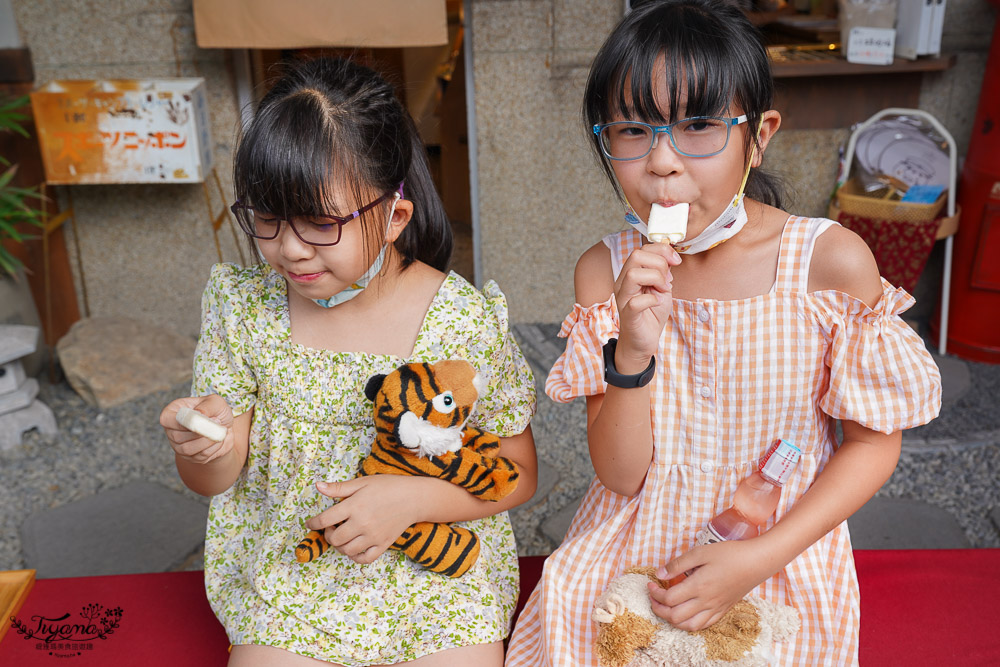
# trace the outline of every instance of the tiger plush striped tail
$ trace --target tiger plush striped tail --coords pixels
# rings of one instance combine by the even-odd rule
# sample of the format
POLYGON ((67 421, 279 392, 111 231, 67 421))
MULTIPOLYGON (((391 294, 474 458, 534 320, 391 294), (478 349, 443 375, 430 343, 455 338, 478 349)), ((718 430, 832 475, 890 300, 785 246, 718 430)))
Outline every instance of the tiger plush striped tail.
POLYGON ((413 561, 431 571, 450 577, 460 577, 477 561, 480 551, 480 541, 473 532, 463 527, 450 524, 418 522, 406 529, 391 548, 401 551, 413 561))
POLYGON ((323 555, 329 549, 329 544, 325 539, 322 532, 313 530, 295 547, 296 560, 301 563, 307 563, 323 555))

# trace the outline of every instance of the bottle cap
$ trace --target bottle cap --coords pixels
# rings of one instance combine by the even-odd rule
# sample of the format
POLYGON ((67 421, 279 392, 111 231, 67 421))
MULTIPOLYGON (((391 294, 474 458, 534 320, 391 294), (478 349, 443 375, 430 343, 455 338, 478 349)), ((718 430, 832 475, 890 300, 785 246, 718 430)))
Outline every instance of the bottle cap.
POLYGON ((760 461, 758 468, 761 474, 778 485, 783 485, 788 478, 801 457, 801 449, 784 439, 778 439, 769 449, 765 455, 760 461))

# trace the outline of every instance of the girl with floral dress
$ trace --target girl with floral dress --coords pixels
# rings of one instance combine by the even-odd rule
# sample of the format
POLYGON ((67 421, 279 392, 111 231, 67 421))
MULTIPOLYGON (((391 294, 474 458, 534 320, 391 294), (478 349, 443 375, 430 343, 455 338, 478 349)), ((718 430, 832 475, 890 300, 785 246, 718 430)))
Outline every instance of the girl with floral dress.
POLYGON ((773 87, 767 55, 758 33, 735 4, 714 0, 670 0, 643 3, 621 20, 594 60, 585 92, 585 117, 598 157, 627 209, 631 229, 608 235, 581 256, 574 275, 577 303, 561 328, 568 345, 547 378, 546 391, 557 402, 586 396, 589 448, 596 475, 560 547, 547 558, 540 581, 515 626, 506 664, 510 667, 595 666, 593 605, 609 582, 630 567, 655 565, 662 580, 689 575, 667 589, 649 585, 653 613, 679 628, 694 631, 711 625, 747 593, 796 608, 803 624, 795 638, 775 647, 780 665, 848 665, 858 661, 859 593, 846 519, 872 497, 895 469, 903 430, 933 420, 940 407, 940 375, 920 338, 898 317, 914 300, 882 279, 870 251, 860 238, 829 220, 791 216, 780 209, 779 189, 757 168, 782 119, 771 107, 773 87), (802 449, 802 457, 782 493, 777 512, 756 538, 695 546, 696 537, 710 519, 730 506, 735 490, 773 441, 786 438, 802 449), (648 242, 646 222, 654 206, 690 205, 685 236, 674 246, 648 242))
POLYGON ((212 497, 205 549, 206 587, 209 600, 233 644, 229 665, 499 665, 518 591, 517 555, 507 510, 532 497, 537 466, 529 423, 535 404, 532 374, 512 336, 504 296, 492 281, 480 292, 455 273, 444 273, 451 253, 451 232, 413 123, 387 83, 373 71, 345 60, 317 59, 291 67, 262 100, 251 123, 243 131, 234 157, 235 216, 264 261, 248 269, 224 264, 214 266, 202 300, 203 324, 196 354, 192 397, 177 399, 164 408, 160 420, 175 451, 177 469, 188 488, 212 497), (355 477, 375 437, 371 402, 364 397, 365 381, 405 363, 461 358, 471 362, 488 383, 472 417, 473 425, 501 436, 500 453, 518 464, 521 476, 516 491, 499 502, 483 502, 457 485, 439 479, 390 475, 355 477), (472 569, 455 579, 423 569, 389 546, 416 521, 461 522, 478 535, 482 551, 472 569), (224 440, 215 443, 183 427, 176 418, 180 407, 191 408, 227 427, 224 440), (294 547, 310 529, 320 530, 334 548, 306 565, 296 561, 294 547))

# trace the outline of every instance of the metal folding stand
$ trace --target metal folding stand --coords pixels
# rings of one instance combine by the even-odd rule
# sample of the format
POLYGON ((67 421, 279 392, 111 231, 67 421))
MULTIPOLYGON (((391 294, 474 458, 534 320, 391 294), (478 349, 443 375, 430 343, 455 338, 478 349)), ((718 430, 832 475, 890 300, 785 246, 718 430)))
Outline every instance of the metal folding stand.
MULTIPOLYGON (((956 213, 957 149, 953 138, 944 126, 932 115, 919 109, 897 108, 887 108, 878 112, 862 123, 853 131, 846 146, 844 162, 840 177, 845 181, 849 176, 858 137, 875 122, 887 116, 916 116, 927 122, 947 141, 950 160, 947 199, 947 216, 945 220, 953 223, 957 221, 956 213)), ((941 312, 938 349, 940 355, 945 356, 947 341, 953 247, 953 237, 957 229, 957 224, 947 229, 941 229, 937 237, 945 239, 945 251, 941 299, 941 312)), ((837 190, 844 183, 837 182, 837 190)))
POLYGON ((219 262, 223 262, 222 250, 219 240, 219 230, 224 222, 228 222, 230 230, 233 236, 235 246, 240 258, 241 264, 246 265, 246 261, 242 247, 239 242, 239 238, 232 220, 229 208, 225 205, 226 201, 225 194, 215 168, 213 166, 211 173, 220 199, 222 203, 222 210, 217 214, 212 213, 212 203, 208 185, 208 179, 201 181, 208 211, 210 224, 212 229, 219 262))

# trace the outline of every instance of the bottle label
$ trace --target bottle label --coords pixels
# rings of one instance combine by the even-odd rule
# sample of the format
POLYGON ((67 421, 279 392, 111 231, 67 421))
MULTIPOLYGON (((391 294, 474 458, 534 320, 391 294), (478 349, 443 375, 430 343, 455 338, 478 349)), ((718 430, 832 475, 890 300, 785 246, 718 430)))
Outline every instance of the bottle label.
POLYGON ((786 482, 795 466, 801 458, 801 450, 790 442, 780 439, 775 442, 761 460, 758 468, 761 474, 781 486, 786 482))

